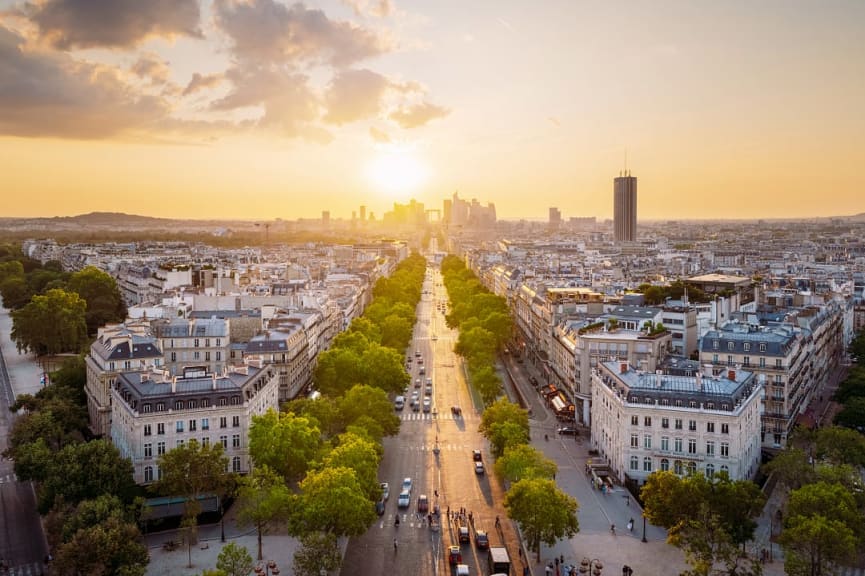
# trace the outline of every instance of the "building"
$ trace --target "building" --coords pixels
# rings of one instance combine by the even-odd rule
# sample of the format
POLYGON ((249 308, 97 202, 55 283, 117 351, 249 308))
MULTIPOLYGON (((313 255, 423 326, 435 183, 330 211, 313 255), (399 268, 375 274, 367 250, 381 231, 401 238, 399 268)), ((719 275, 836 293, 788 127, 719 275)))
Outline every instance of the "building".
POLYGON ((760 436, 760 416, 763 387, 753 373, 741 370, 729 370, 717 376, 701 374, 696 364, 674 374, 636 370, 624 362, 604 362, 593 372, 591 444, 607 462, 620 482, 634 487, 642 485, 654 470, 670 470, 679 475, 702 473, 708 476, 726 471, 732 480, 751 479, 758 470, 761 459, 760 436))
POLYGON ((618 242, 632 242, 636 240, 637 234, 637 178, 630 176, 629 171, 627 175, 621 175, 614 179, 614 239, 618 242))
POLYGON ((252 416, 278 409, 279 376, 271 366, 248 364, 217 375, 204 368, 186 367, 181 376, 172 376, 165 372, 121 373, 111 388, 112 403, 111 438, 123 457, 132 459, 135 483, 149 484, 162 478, 158 460, 160 456, 192 439, 206 445, 220 441, 229 460, 229 471, 247 474, 250 470, 248 437, 252 416))
POLYGON ((306 332, 299 324, 286 323, 280 323, 278 329, 267 330, 251 339, 246 346, 244 357, 258 361, 272 366, 279 376, 279 401, 283 402, 294 398, 310 384, 312 375, 311 367, 314 363, 310 359, 308 353, 309 343, 306 332))
POLYGON ((209 372, 216 373, 222 372, 230 356, 230 320, 221 318, 193 319, 176 318, 167 321, 163 320, 154 321, 152 325, 165 359, 165 366, 172 375, 182 374, 184 368, 192 366, 207 366, 209 372))
POLYGON ((549 216, 548 225, 551 230, 555 230, 559 229, 562 221, 561 212, 557 207, 549 207, 549 216))
POLYGON ((110 389, 119 374, 125 371, 156 370, 162 368, 163 356, 156 340, 148 334, 146 324, 138 323, 107 325, 99 329, 96 340, 92 343, 85 361, 87 377, 85 388, 90 429, 95 436, 106 436, 110 433, 111 419, 111 398, 110 389))

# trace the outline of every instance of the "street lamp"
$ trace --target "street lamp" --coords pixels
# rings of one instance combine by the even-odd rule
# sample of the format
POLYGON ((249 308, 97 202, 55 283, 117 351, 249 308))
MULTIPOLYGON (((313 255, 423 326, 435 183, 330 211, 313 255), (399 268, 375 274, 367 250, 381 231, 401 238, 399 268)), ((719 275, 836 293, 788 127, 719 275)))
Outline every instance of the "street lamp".
POLYGON ((271 560, 263 564, 259 564, 253 569, 256 575, 257 576, 268 576, 272 575, 277 576, 281 573, 275 561, 271 560))
POLYGON ((589 574, 592 576, 601 576, 603 567, 601 560, 597 559, 589 559, 588 557, 584 557, 581 561, 579 570, 580 574, 585 575, 589 574))
POLYGON ((646 517, 644 512, 642 516, 643 524, 642 538, 641 542, 646 543, 647 542, 646 535, 646 517))

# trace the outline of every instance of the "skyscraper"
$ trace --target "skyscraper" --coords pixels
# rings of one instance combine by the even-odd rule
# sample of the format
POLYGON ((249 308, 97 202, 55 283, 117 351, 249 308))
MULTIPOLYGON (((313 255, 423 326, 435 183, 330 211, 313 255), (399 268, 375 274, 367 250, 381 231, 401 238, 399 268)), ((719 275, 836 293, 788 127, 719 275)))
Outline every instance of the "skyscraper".
POLYGON ((550 229, 558 229, 561 223, 561 211, 556 207, 549 207, 549 214, 548 225, 550 229))
POLYGON ((635 241, 637 234, 637 178, 632 176, 627 172, 614 179, 614 237, 616 241, 635 241))

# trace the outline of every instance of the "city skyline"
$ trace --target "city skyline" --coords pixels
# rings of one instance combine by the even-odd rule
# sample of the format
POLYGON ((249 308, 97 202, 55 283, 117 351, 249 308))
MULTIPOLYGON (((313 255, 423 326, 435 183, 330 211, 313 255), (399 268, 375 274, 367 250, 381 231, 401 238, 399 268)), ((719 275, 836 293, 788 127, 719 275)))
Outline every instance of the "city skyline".
POLYGON ((865 18, 865 5, 854 2, 658 2, 646 6, 614 1, 601 6, 556 0, 537 6, 515 1, 467 7, 413 0, 326 0, 303 3, 185 0, 169 3, 118 2, 96 15, 80 0, 48 0, 36 3, 0 0, 0 113, 0 184, 4 191, 3 217, 44 217, 106 212, 203 219, 259 219, 347 218, 362 205, 377 216, 412 199, 438 209, 453 194, 495 205, 498 218, 544 220, 553 205, 563 217, 613 218, 610 180, 625 167, 640 177, 639 219, 781 219, 852 215, 864 212, 865 116, 865 40, 857 28, 865 18))

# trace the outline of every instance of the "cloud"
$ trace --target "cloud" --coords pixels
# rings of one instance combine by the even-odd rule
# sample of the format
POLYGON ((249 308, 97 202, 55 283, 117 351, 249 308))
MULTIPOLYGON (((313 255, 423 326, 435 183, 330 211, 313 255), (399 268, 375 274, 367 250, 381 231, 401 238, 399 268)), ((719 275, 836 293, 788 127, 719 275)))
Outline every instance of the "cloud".
POLYGON ((295 64, 329 64, 339 67, 344 67, 383 53, 389 48, 384 40, 373 32, 351 23, 331 20, 319 9, 309 9, 301 2, 288 7, 272 0, 252 0, 248 2, 240 2, 236 0, 216 0, 215 5, 218 24, 231 38, 235 55, 242 59, 257 62, 285 62, 295 64))
POLYGON ((54 47, 62 49, 102 47, 115 48, 128 48, 136 45, 148 37, 154 35, 171 37, 180 35, 198 37, 202 36, 199 27, 200 13, 198 0, 48 0, 44 2, 27 4, 28 17, 38 26, 40 32, 54 47))
POLYGON ((553 116, 550 116, 546 118, 550 123, 557 127, 561 127, 561 122, 558 118, 553 116))
POLYGON ((170 69, 167 62, 161 59, 157 55, 150 53, 146 53, 140 57, 138 61, 131 67, 131 72, 140 77, 148 79, 155 84, 163 84, 167 83, 170 75, 170 69))
POLYGON ((393 3, 389 0, 343 0, 343 3, 351 7, 355 14, 359 16, 368 14, 377 17, 381 18, 389 16, 393 11, 393 3))
POLYGON ((369 130, 370 135, 374 142, 379 143, 391 143, 392 141, 391 137, 384 131, 375 127, 370 127, 369 130))
POLYGON ((191 79, 181 94, 187 96, 196 92, 217 86, 222 82, 224 78, 222 74, 203 75, 199 73, 194 73, 191 79))
POLYGON ((328 112, 325 118, 326 122, 339 125, 377 115, 381 106, 382 97, 390 84, 387 78, 377 73, 364 69, 359 70, 346 70, 338 73, 331 82, 325 99, 328 112))
POLYGON ((448 109, 426 102, 415 105, 402 107, 396 110, 389 115, 390 119, 398 123, 401 127, 406 129, 418 127, 423 125, 434 119, 446 116, 449 112, 448 109))
POLYGON ((0 128, 0 134, 30 137, 46 136, 69 138, 102 138, 144 129, 166 116, 169 109, 166 102, 158 96, 136 94, 124 81, 119 71, 105 66, 77 62, 65 54, 50 54, 23 51, 24 38, 0 25, 0 128))

